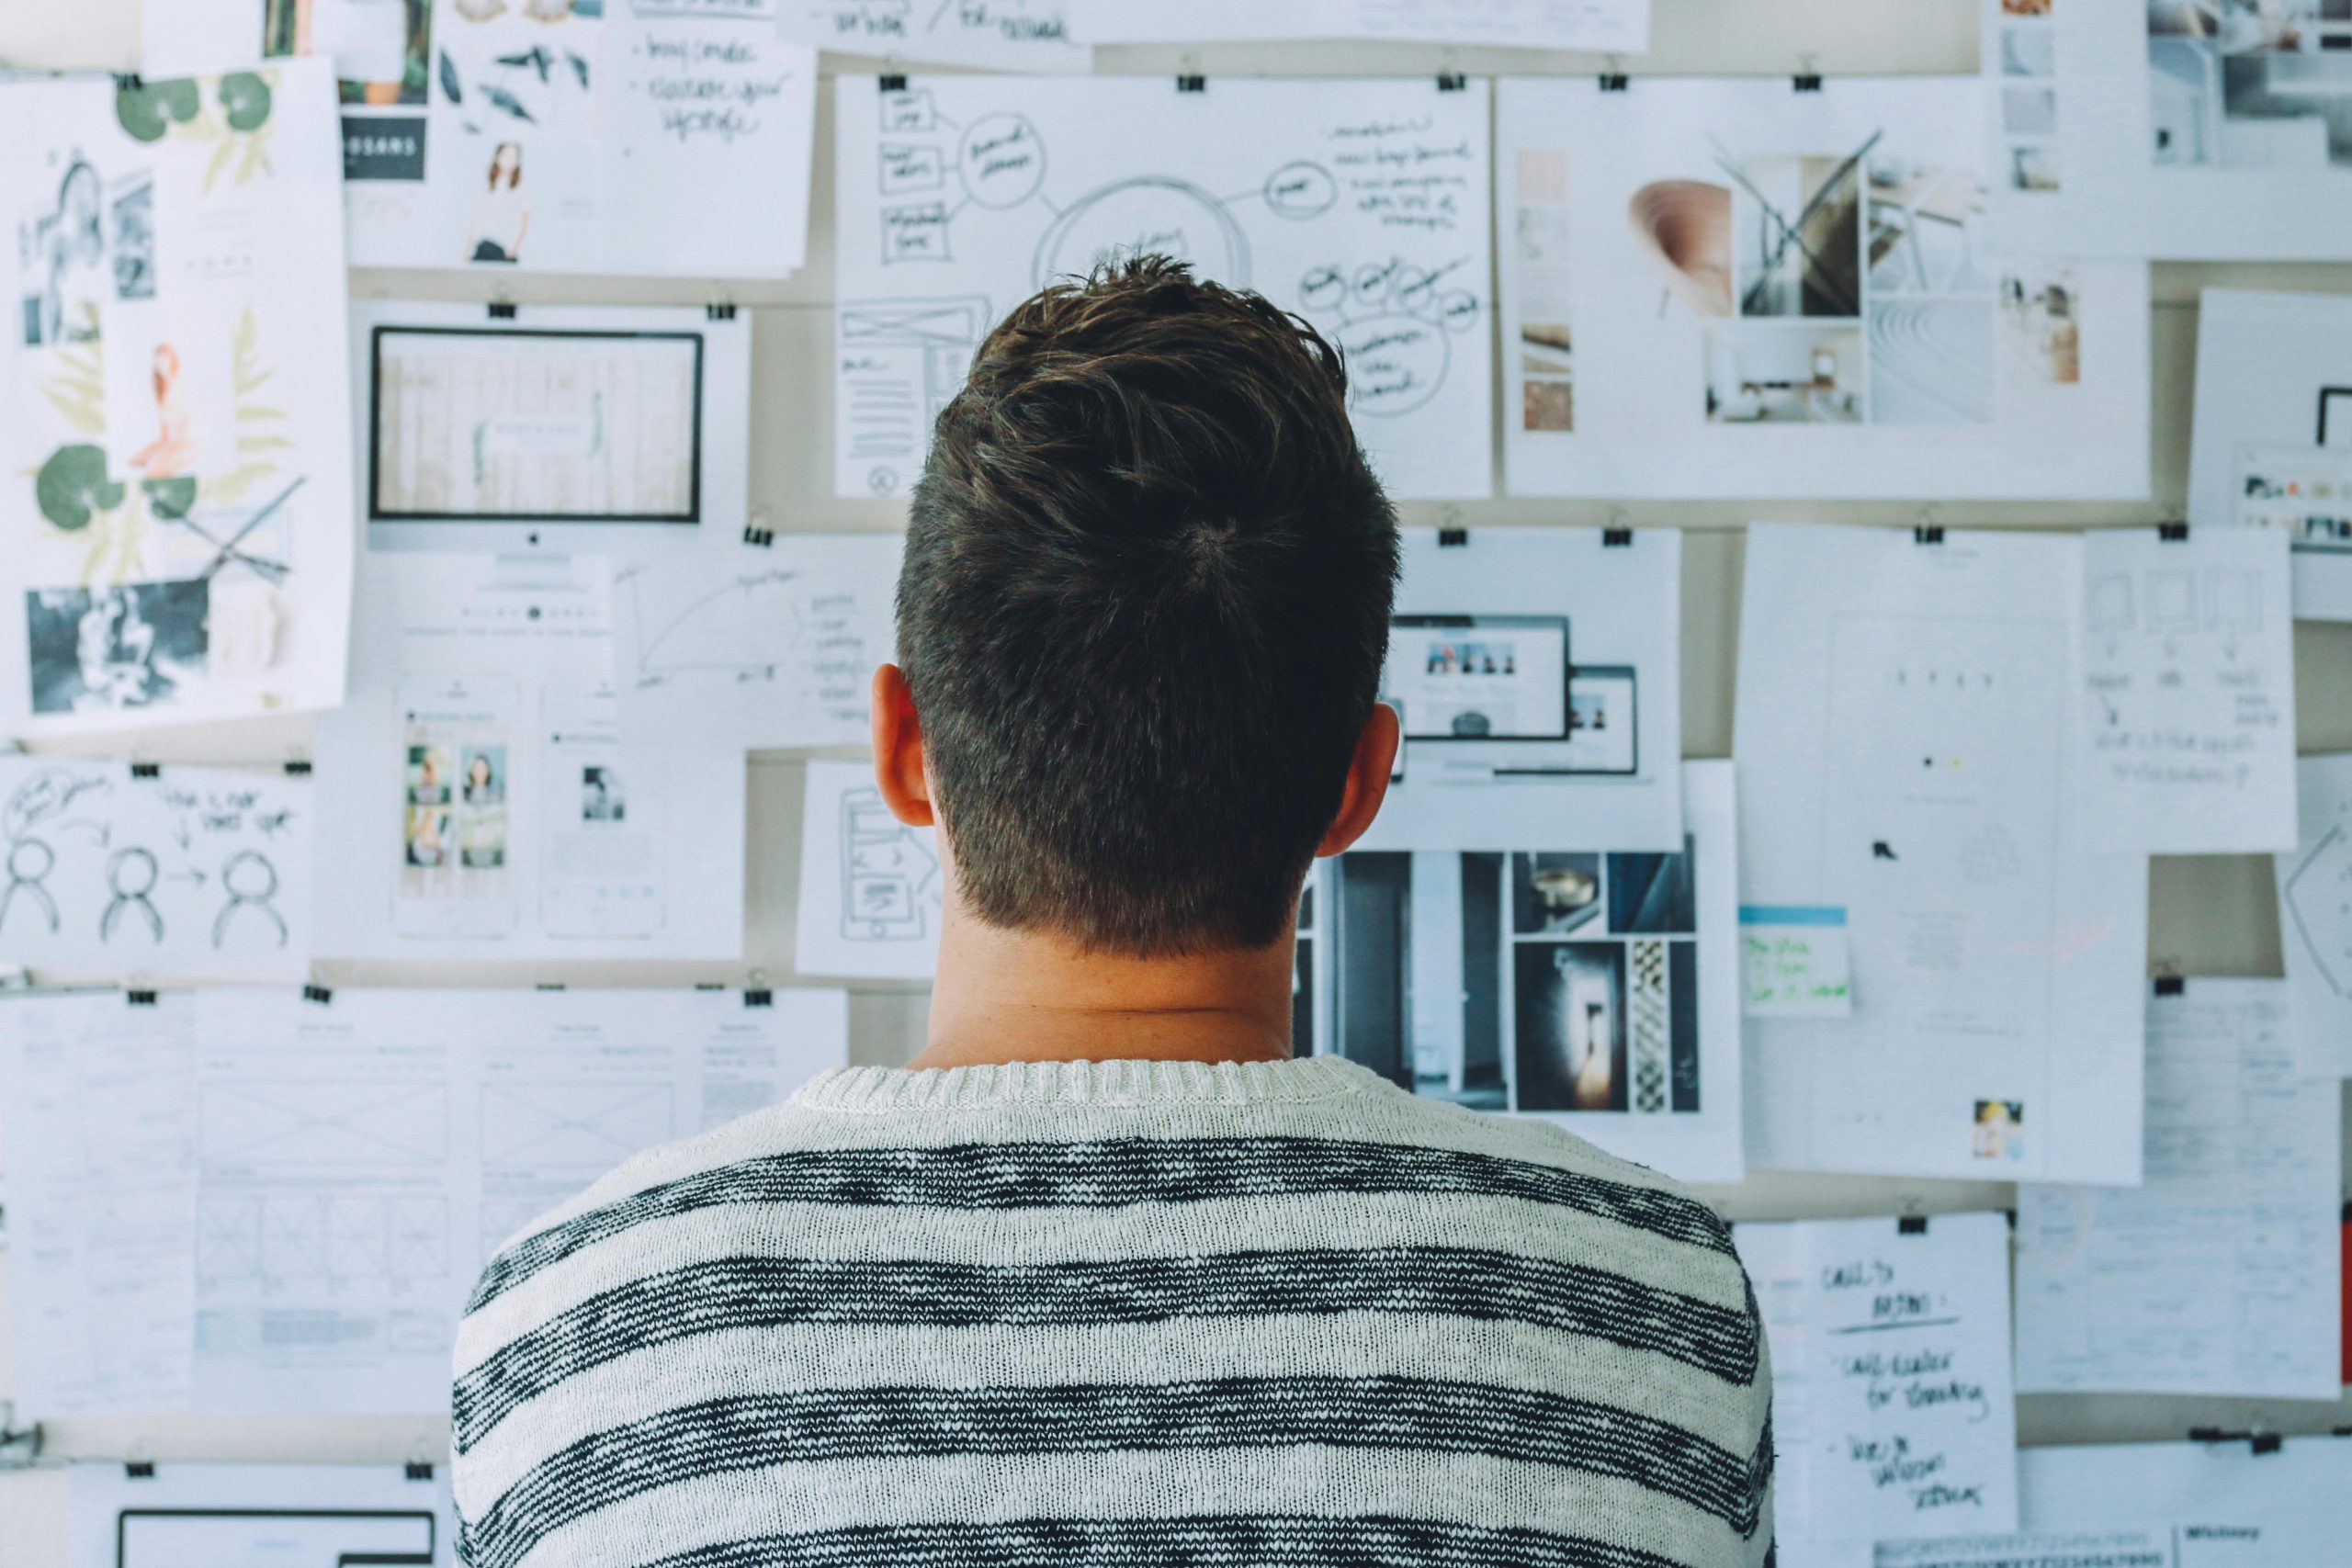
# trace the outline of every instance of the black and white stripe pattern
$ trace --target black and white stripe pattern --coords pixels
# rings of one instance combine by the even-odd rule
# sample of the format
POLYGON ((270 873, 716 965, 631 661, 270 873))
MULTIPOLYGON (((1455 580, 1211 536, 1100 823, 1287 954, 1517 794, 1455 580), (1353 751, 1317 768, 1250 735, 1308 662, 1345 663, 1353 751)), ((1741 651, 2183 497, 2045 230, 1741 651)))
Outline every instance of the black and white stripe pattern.
POLYGON ((1754 1568, 1770 1553, 1769 1381, 1752 1297, 1716 1216, 1662 1180, 1547 1129, 1422 1106, 1343 1062, 1197 1068, 1121 1063, 922 1076, 854 1069, 708 1141, 651 1155, 503 1253, 485 1276, 460 1337, 454 1409, 463 1559, 471 1568, 1098 1564, 1501 1565, 1505 1568, 1754 1568))

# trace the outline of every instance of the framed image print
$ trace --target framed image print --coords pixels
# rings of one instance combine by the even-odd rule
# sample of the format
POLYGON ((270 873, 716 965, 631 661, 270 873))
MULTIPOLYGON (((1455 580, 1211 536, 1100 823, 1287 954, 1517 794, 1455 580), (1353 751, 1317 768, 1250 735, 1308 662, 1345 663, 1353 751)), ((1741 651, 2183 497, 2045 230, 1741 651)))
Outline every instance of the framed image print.
POLYGON ((1986 86, 1976 77, 1836 80, 1809 94, 1775 80, 1644 80, 1616 94, 1586 81, 1516 79, 1501 83, 1496 167, 1502 243, 1507 490, 1520 495, 2141 498, 2149 491, 2147 267, 2024 254, 2005 247, 1992 201, 1986 86))

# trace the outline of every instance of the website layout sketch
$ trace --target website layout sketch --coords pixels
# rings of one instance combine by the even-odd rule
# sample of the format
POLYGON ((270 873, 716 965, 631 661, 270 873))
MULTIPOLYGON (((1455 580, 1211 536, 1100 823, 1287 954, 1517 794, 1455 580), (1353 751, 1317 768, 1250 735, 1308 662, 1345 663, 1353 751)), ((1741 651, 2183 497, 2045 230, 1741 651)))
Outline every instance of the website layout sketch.
POLYGON ((0 757, 0 951, 35 967, 196 978, 292 979, 308 974, 312 822, 311 781, 281 774, 0 757))
POLYGON ((2352 1077, 2352 754, 2307 757, 2298 762, 2299 843, 2294 852, 2273 857, 2285 966, 2291 989, 2298 1065, 2306 1077, 2326 1079, 2352 1077))
POLYGON ((443 1568, 453 1562, 455 1548, 447 1466, 181 1463, 169 1461, 131 1471, 123 1464, 75 1463, 67 1472, 66 1499, 72 1545, 71 1568, 443 1568))
POLYGON ((1474 770, 1487 777, 1636 773, 1639 770, 1636 672, 1629 666, 1576 669, 1568 662, 1570 628, 1567 617, 1408 615, 1394 618, 1384 697, 1398 708, 1407 743, 1492 743, 1449 750, 1439 765, 1445 771, 1474 770))
POLYGON ((803 824, 796 967, 802 974, 857 977, 928 979, 935 968, 947 880, 933 829, 909 827, 896 820, 875 784, 869 765, 814 761, 808 767, 803 824))
POLYGON ((902 494, 919 471, 937 412, 960 386, 973 349, 998 314, 1046 285, 1124 258, 1158 254, 1192 264, 1204 277, 1259 290, 1314 321, 1347 355, 1356 425, 1392 491, 1408 495, 1486 494, 1492 481, 1476 445, 1490 427, 1487 147, 1483 82, 1435 96, 1424 83, 1223 81, 1203 95, 1086 78, 1018 82, 922 76, 889 86, 846 79, 838 99, 837 492, 846 496, 902 494), (1108 114, 1131 129, 1118 139, 1098 133, 1108 114))

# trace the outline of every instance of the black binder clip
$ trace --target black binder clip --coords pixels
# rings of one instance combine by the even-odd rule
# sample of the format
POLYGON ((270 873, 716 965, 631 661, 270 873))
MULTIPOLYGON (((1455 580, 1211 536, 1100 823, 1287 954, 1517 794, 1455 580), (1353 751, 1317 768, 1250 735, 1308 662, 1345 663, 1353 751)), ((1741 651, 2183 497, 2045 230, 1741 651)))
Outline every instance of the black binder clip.
POLYGON ((1604 94, 1621 94, 1629 91, 1629 76, 1623 72, 1611 71, 1600 74, 1598 79, 1599 90, 1604 94))
POLYGON ((1201 94, 1206 91, 1206 82, 1204 74, 1180 74, 1176 79, 1176 91, 1181 94, 1201 94))
POLYGON ((2153 983, 2154 994, 2160 998, 2180 997, 2185 995, 2185 977, 2167 975, 2155 977, 2153 983))
POLYGON ((707 318, 713 321, 727 321, 735 320, 737 316, 737 307, 731 303, 712 303, 707 309, 707 318))
POLYGON ((906 91, 908 87, 908 77, 901 73, 886 73, 879 76, 878 81, 879 91, 886 93, 895 93, 906 91))
POLYGON ((1469 542, 1469 530, 1463 526, 1446 526, 1438 530, 1438 545, 1442 548, 1466 547, 1469 542))
POLYGON ((546 993, 564 992, 568 987, 564 982, 542 982, 536 985, 535 989, 539 992, 546 993))
POLYGON ((125 992, 126 1005, 135 1008, 158 1006, 159 993, 151 989, 132 989, 125 992))
POLYGON ((765 548, 773 547, 775 537, 774 530, 755 525, 746 526, 742 534, 743 543, 749 546, 765 548))
POLYGON ((303 999, 310 1004, 324 1006, 332 1004, 334 993, 332 988, 313 984, 305 984, 302 992, 303 999))
POLYGON ((497 321, 511 321, 516 319, 517 308, 514 303, 508 301, 492 301, 487 307, 487 312, 490 319, 497 321))
POLYGON ((1603 530, 1602 545, 1604 548, 1630 547, 1634 542, 1634 532, 1630 527, 1613 526, 1603 530))
POLYGON ((141 76, 138 72, 117 73, 113 79, 119 93, 136 93, 143 91, 145 85, 141 76))
POLYGON ((155 1478, 156 1467, 153 1461, 132 1461, 124 1462, 126 1478, 135 1480, 151 1480, 155 1478))
POLYGON ((2159 539, 2164 542, 2174 543, 2187 542, 2189 537, 2190 526, 2186 521, 2161 523, 2157 528, 2159 539))
POLYGON ((152 761, 135 761, 130 764, 130 776, 135 779, 152 780, 160 777, 161 764, 152 761))
POLYGON ((1923 1235, 1928 1234, 1929 1217, 1923 1214, 1906 1214, 1897 1218, 1898 1234, 1904 1235, 1923 1235))
POLYGON ((1454 72, 1441 72, 1437 77, 1437 90, 1442 93, 1453 93, 1466 90, 1467 79, 1465 74, 1454 72))
POLYGON ((774 995, 771 989, 747 989, 743 994, 744 1006, 748 1009, 763 1009, 772 1008, 774 1004, 774 995))
POLYGON ((313 764, 311 761, 303 759, 292 759, 284 763, 284 772, 287 776, 296 778, 307 778, 312 776, 314 771, 313 764))
POLYGON ((1914 527, 1914 544, 1925 546, 1939 546, 1945 542, 1945 530, 1940 525, 1920 525, 1914 527))
POLYGON ((1799 94, 1817 94, 1823 90, 1823 78, 1817 72, 1806 71, 1795 74, 1792 78, 1793 91, 1799 94))
POLYGON ((435 1467, 430 1461, 410 1461, 404 1466, 405 1478, 411 1482, 429 1482, 434 1479, 435 1467))

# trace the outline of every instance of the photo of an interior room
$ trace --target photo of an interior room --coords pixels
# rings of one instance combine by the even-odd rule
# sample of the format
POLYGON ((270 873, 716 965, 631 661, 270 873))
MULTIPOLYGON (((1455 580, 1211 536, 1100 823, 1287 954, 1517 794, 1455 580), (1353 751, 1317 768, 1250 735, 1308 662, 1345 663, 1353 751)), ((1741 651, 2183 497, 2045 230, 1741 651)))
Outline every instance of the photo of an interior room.
POLYGON ((2080 348, 2080 294, 2073 268, 2055 265, 2038 270, 2012 269, 2002 280, 1997 318, 2002 357, 2010 372, 2030 380, 2056 385, 2077 385, 2081 378, 2080 348))
POLYGON ((1716 423, 1860 423, 1869 409, 1863 334, 1856 321, 1759 321, 1710 323, 1705 334, 1706 417, 1716 423))
POLYGON ((1854 153, 1719 160, 1738 188, 1732 209, 1732 245, 1736 263, 1738 313, 1743 317, 1854 317, 1860 311, 1861 166, 1875 137, 1854 153))
MULTIPOLYGON (((1993 286, 1984 260, 1990 248, 1983 237, 1987 204, 1982 175, 1978 167, 1916 163, 1890 152, 1874 154, 1868 164, 1869 281, 1871 296, 1984 294, 1993 286)), ((2050 88, 2032 87, 2016 90, 2049 98, 2050 88)))
POLYGON ((1516 1075, 1520 1107, 1527 1111, 1620 1111, 1627 1108, 1630 1086, 1625 1062, 1625 945, 1614 942, 1529 942, 1514 950, 1516 1005, 1516 1075))
POLYGON ((2158 164, 2298 167, 2352 166, 2352 0, 2149 0, 2147 17, 2154 159, 2158 164))

